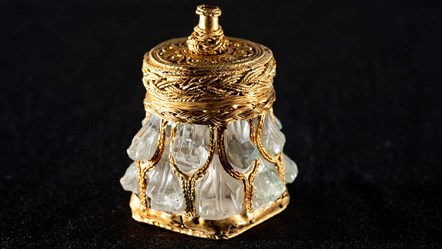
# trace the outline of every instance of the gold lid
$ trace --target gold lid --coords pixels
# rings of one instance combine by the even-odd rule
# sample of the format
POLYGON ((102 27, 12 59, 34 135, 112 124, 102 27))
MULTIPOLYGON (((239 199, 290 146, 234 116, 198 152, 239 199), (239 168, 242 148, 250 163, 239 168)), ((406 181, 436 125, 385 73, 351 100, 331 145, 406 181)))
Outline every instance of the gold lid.
POLYGON ((271 50, 260 44, 242 39, 230 37, 225 37, 222 29, 218 22, 218 18, 221 14, 221 10, 217 6, 199 5, 196 12, 199 16, 199 22, 191 35, 187 38, 177 38, 160 43, 145 55, 143 63, 143 82, 147 91, 144 103, 146 111, 155 113, 165 119, 183 123, 224 125, 234 120, 250 119, 270 109, 275 99, 273 87, 273 79, 276 65, 271 50))

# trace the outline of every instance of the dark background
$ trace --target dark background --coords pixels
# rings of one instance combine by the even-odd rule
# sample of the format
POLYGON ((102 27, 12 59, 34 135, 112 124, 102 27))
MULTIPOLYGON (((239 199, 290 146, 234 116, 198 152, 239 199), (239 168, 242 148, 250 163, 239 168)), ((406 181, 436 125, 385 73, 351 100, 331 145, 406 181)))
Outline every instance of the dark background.
POLYGON ((190 34, 197 21, 194 11, 200 1, 48 1, 0 1, 1 55, 0 80, 0 142, 0 248, 159 248, 168 247, 213 248, 291 246, 297 248, 441 248, 442 188, 442 105, 440 87, 442 77, 441 48, 442 37, 440 1, 337 1, 321 0, 281 1, 209 1, 224 10, 220 20, 226 34, 259 42, 273 49, 278 65, 275 86, 278 95, 273 109, 283 123, 287 141, 285 150, 299 165, 300 174, 296 182, 289 186, 291 203, 285 212, 229 241, 212 241, 184 236, 132 220, 128 203, 130 194, 122 190, 119 181, 130 161, 125 152, 144 115, 142 103, 145 91, 141 82, 141 63, 143 54, 161 41, 190 34))

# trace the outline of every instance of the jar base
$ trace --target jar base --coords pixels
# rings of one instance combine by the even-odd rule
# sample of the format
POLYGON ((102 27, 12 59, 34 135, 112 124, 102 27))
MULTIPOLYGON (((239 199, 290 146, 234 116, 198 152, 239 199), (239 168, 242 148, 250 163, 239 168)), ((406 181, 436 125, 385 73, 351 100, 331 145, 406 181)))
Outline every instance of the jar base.
POLYGON ((139 199, 135 194, 132 194, 130 202, 130 206, 132 210, 132 217, 137 221, 156 226, 191 236, 218 240, 219 239, 229 239, 238 235, 283 211, 287 207, 290 198, 288 193, 286 190, 279 198, 266 207, 247 214, 239 214, 220 220, 209 220, 198 217, 190 217, 185 214, 165 212, 149 208, 144 208, 139 199))

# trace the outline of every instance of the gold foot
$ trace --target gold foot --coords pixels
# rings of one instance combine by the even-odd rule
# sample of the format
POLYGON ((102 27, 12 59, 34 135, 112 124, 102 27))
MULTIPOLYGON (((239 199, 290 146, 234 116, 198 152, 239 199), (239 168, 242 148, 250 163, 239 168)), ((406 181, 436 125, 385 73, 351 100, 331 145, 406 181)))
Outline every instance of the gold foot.
POLYGON ((236 236, 255 226, 279 213, 285 209, 289 202, 289 196, 287 191, 282 194, 281 197, 268 206, 266 207, 247 214, 238 214, 222 220, 208 220, 198 217, 190 217, 184 214, 170 213, 165 212, 148 208, 144 211, 139 199, 135 194, 132 194, 130 202, 130 206, 132 210, 132 216, 135 220, 167 229, 172 231, 203 238, 216 239, 228 239, 236 236))

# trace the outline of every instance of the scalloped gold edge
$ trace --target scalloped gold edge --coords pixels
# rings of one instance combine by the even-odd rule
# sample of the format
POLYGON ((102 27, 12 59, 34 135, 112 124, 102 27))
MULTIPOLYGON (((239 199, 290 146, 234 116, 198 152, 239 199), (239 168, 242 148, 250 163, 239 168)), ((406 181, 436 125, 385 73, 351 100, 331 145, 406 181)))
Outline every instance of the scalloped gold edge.
POLYGON ((130 202, 130 206, 132 210, 132 218, 139 222, 141 222, 167 229, 176 232, 192 236, 217 240, 222 239, 229 239, 238 235, 268 219, 280 213, 288 206, 290 197, 287 191, 285 191, 280 198, 274 201, 267 207, 248 213, 239 214, 220 220, 207 220, 200 217, 189 217, 184 213, 180 214, 176 213, 169 213, 149 208, 144 208, 139 199, 135 194, 132 194, 130 202))

